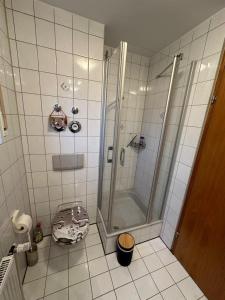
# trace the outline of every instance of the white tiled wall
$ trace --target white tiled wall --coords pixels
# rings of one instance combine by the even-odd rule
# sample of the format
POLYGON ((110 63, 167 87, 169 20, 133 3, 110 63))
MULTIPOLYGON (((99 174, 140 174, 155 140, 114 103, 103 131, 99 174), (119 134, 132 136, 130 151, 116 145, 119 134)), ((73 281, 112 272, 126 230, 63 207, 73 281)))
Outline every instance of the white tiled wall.
POLYGON ((198 145, 200 135, 212 88, 225 36, 225 9, 223 9, 177 40, 161 52, 173 55, 178 52, 184 52, 184 64, 188 65, 193 60, 197 60, 197 67, 194 78, 194 81, 187 111, 186 118, 175 167, 170 188, 163 227, 161 235, 163 239, 170 248, 171 246, 185 194, 189 177, 198 145))
MULTIPOLYGON (((14 210, 18 209, 30 215, 30 208, 27 187, 25 167, 24 162, 21 136, 19 120, 13 76, 12 64, 10 52, 9 43, 5 13, 5 9, 2 1, 0 1, 0 87, 1 87, 8 125, 7 135, 0 146, 0 238, 0 257, 7 255, 9 250, 13 243, 21 240, 19 236, 14 234, 11 222, 11 217, 14 210)), ((20 265, 21 275, 25 270, 24 260, 19 260, 20 265)))
POLYGON ((172 59, 167 55, 160 54, 160 60, 154 60, 154 58, 150 58, 149 74, 146 97, 144 105, 144 111, 143 118, 141 126, 141 134, 145 137, 146 143, 146 148, 139 152, 137 163, 137 169, 135 179, 135 188, 138 194, 143 206, 147 211, 147 207, 148 207, 154 172, 156 164, 156 160, 158 151, 159 143, 162 127, 163 118, 162 118, 165 108, 168 91, 170 76, 167 77, 157 78, 156 77, 169 63, 172 59))
POLYGON ((81 201, 88 210, 91 222, 95 222, 97 201, 98 167, 101 96, 103 48, 104 40, 104 25, 69 12, 46 4, 40 1, 14 1, 7 1, 7 16, 15 79, 25 162, 33 220, 42 222, 45 234, 50 233, 50 223, 56 208, 60 203, 74 201, 74 199, 81 201), (82 128, 80 132, 76 134, 71 133, 68 128, 64 131, 59 133, 49 128, 48 123, 48 117, 51 113, 56 102, 60 105, 68 117, 68 121, 77 120, 81 123, 82 128), (84 168, 79 170, 57 172, 52 170, 52 154, 83 153, 85 158, 84 168), (71 111, 73 106, 78 107, 79 113, 74 116, 71 111), (70 88, 65 91, 61 86, 63 82, 70 88))
POLYGON ((125 148, 125 157, 124 166, 118 163, 117 170, 117 177, 116 190, 123 190, 134 189, 135 185, 135 176, 138 157, 142 150, 138 151, 131 147, 127 147, 128 143, 137 135, 136 142, 138 142, 140 138, 142 122, 144 111, 145 100, 147 85, 149 66, 149 58, 147 57, 128 52, 127 57, 124 90, 124 96, 121 113, 121 127, 119 139, 119 158, 121 148, 125 148))

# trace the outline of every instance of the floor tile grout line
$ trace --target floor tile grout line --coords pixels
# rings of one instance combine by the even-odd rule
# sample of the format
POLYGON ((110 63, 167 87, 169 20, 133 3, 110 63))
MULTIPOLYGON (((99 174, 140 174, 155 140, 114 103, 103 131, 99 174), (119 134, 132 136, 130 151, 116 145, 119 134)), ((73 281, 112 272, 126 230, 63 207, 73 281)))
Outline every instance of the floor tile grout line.
MULTIPOLYGON (((131 282, 132 282, 134 286, 138 296, 140 300, 141 300, 141 297, 136 286, 131 274, 131 273, 128 267, 127 268, 129 273, 132 280, 131 282)), ((132 263, 132 262, 131 261, 131 263, 132 263)))
MULTIPOLYGON (((156 252, 155 253, 160 261, 165 266, 165 265, 169 265, 164 263, 163 261, 159 255, 158 252, 163 251, 165 249, 156 252)), ((171 253, 171 251, 168 249, 171 255, 172 254, 174 257, 175 259, 173 262, 170 262, 172 263, 177 261, 177 258, 171 253)), ((169 264, 170 264, 170 263, 169 264)))
POLYGON ((116 295, 116 299, 117 297, 114 287, 112 278, 110 270, 108 261, 106 257, 108 255, 104 254, 106 262, 108 269, 109 274, 111 281, 111 285, 112 283, 114 294, 116 295))
MULTIPOLYGON (((147 269, 148 271, 148 273, 143 275, 136 279, 133 279, 131 275, 131 278, 132 279, 129 283, 133 281, 133 282, 146 276, 158 271, 162 269, 165 269, 165 267, 163 267, 151 272, 147 269)), ((110 278, 111 276, 111 275, 110 271, 123 267, 124 266, 119 266, 117 267, 112 269, 108 269, 108 270, 101 273, 97 274, 93 276, 90 276, 89 274, 89 279, 94 278, 102 274, 104 274, 108 272, 110 273, 110 278)), ((57 272, 51 273, 53 274, 46 275, 36 279, 30 281, 23 284, 25 285, 31 282, 33 282, 42 278, 54 275, 61 272, 67 270, 65 269, 64 269, 57 272)), ((179 281, 175 282, 173 278, 171 277, 174 283, 173 285, 179 283, 188 278, 191 278, 189 274, 188 276, 187 276, 179 281)), ((69 268, 68 269, 68 270, 75 267, 86 264, 88 264, 88 262, 84 262, 73 266, 69 268)), ((68 283, 68 287, 69 287, 75 284, 69 285, 68 283)), ((121 285, 122 286, 126 285, 128 283, 121 285)), ((152 277, 152 279, 154 282, 155 283, 154 279, 152 277)), ((86 281, 88 279, 86 279, 82 281, 86 281)), ((161 290, 164 291, 165 289, 161 290)), ((136 261, 140 259, 135 260, 136 261)), ((120 287, 119 285, 118 289, 120 287)), ((127 268, 129 271, 128 267, 127 268)), ((113 288, 116 289, 118 288, 113 288)), ((77 284, 79 283, 75 283, 77 284)), ((166 289, 168 289, 167 287, 166 289)), ((130 274, 130 271, 129 272, 130 274)), ((111 279, 112 281, 112 278, 111 279)), ((113 284, 113 281, 112 282, 113 284)))
POLYGON ((43 298, 45 295, 46 288, 47 282, 48 270, 49 264, 49 260, 50 252, 50 248, 49 246, 48 257, 47 268, 46 272, 45 285, 44 289, 44 293, 43 298))
MULTIPOLYGON (((59 257, 68 255, 68 259, 70 254, 75 252, 75 253, 79 251, 85 250, 88 248, 90 248, 101 244, 96 244, 96 245, 85 248, 79 249, 69 252, 59 255, 58 255, 54 257, 50 257, 50 254, 48 259, 42 261, 40 262, 48 261, 49 264, 49 261, 59 258, 59 257)), ((142 259, 142 260, 145 265, 147 269, 150 274, 155 272, 161 269, 166 268, 167 272, 169 273, 169 272, 166 267, 176 262, 177 262, 177 260, 166 265, 162 263, 163 265, 163 266, 151 272, 148 268, 144 260, 144 258, 150 256, 154 254, 153 252, 152 254, 145 256, 141 256, 134 261, 136 261, 140 259, 142 259)), ((108 255, 102 255, 102 256, 88 260, 88 258, 86 261, 78 263, 70 267, 68 261, 68 267, 66 268, 70 269, 76 266, 87 263, 94 260, 95 260, 108 255)), ((108 263, 107 259, 106 259, 108 267, 109 272, 110 271, 118 268, 122 266, 117 266, 113 268, 110 269, 108 263)), ((50 276, 56 273, 63 271, 63 269, 61 270, 53 273, 48 275, 48 274, 45 276, 50 276)), ((50 245, 49 249, 49 251, 51 247, 50 245)), ((140 278, 143 277, 142 275, 140 278)), ((137 251, 139 250, 137 249, 136 249, 137 251)), ((96 277, 94 276, 93 276, 91 277, 96 277)), ((87 254, 86 257, 87 259, 87 254)), ((186 277, 188 277, 187 275, 186 277)), ((41 276, 40 278, 42 278, 41 276)), ((33 279, 32 281, 34 281, 33 279)), ((29 282, 31 282, 30 280, 29 282)), ((178 282, 180 282, 179 280, 178 282)))
MULTIPOLYGON (((142 256, 138 257, 135 261, 138 260, 142 260, 146 267, 148 271, 148 274, 146 274, 134 280, 132 276, 128 267, 127 268, 129 273, 131 277, 131 281, 118 287, 119 288, 114 288, 114 287, 110 271, 111 271, 120 267, 122 266, 120 266, 110 269, 109 268, 108 260, 106 259, 107 255, 102 255, 101 257, 105 257, 106 262, 107 264, 108 270, 106 271, 91 277, 90 274, 89 268, 88 261, 72 266, 73 267, 83 264, 87 264, 88 265, 88 269, 89 275, 88 279, 83 280, 75 284, 71 285, 68 284, 68 288, 74 285, 76 285, 82 282, 86 281, 90 281, 91 289, 92 291, 91 279, 105 273, 109 273, 111 279, 112 287, 113 285, 113 290, 101 295, 102 296, 111 292, 112 291, 115 293, 116 289, 118 289, 123 286, 132 282, 135 286, 135 288, 139 296, 139 294, 134 281, 142 278, 148 275, 150 275, 154 283, 155 283, 154 279, 152 278, 151 274, 159 270, 164 268, 169 274, 173 282, 173 284, 165 289, 159 292, 160 296, 163 291, 164 291, 175 285, 180 291, 184 296, 178 285, 178 283, 188 278, 189 278, 193 279, 189 275, 176 282, 175 281, 172 277, 167 269, 167 266, 179 261, 176 260, 166 265, 162 264, 164 266, 152 272, 149 271, 146 264, 144 260, 145 257, 149 256, 161 250, 155 251, 154 249, 154 253, 151 254, 146 256, 142 256)), ((81 249, 77 249, 76 251, 68 252, 66 254, 69 260, 69 254, 77 251, 86 249, 100 244, 97 244, 92 246, 83 248, 81 249)), ((45 284, 46 286, 47 277, 53 275, 51 274, 43 277, 42 278, 46 277, 45 284)), ((137 247, 136 247, 136 251, 140 254, 137 247)), ((48 264, 51 259, 47 259, 48 264)), ((69 266, 69 261, 68 264, 68 270, 70 269, 69 266)), ((204 296, 201 296, 197 299, 200 299, 204 296)), ((100 258, 100 257, 91 260, 90 261, 100 258)), ((57 291, 52 294, 59 292, 60 290, 57 291)), ((51 247, 52 246, 49 246, 49 252, 51 247)), ((56 272, 52 274, 55 274, 60 272, 56 272)), ((56 256, 59 257, 64 255, 59 255, 61 256, 56 256)), ((37 279, 36 279, 32 281, 39 280, 37 279)), ((93 294, 92 292, 92 296, 93 298, 93 294)), ((29 283, 28 281, 26 284, 29 283)), ((45 248, 47 247, 42 247, 45 248)))
MULTIPOLYGON (((148 274, 144 274, 144 275, 134 280, 133 279, 131 275, 131 281, 126 283, 126 284, 120 285, 123 286, 127 284, 127 283, 134 282, 134 281, 142 278, 148 275, 150 275, 155 272, 164 268, 166 267, 163 267, 151 272, 148 271, 148 274)), ((119 266, 113 269, 108 269, 107 271, 97 274, 93 276, 90 276, 89 274, 89 279, 94 278, 102 274, 109 272, 111 276, 110 270, 111 271, 122 267, 124 266, 119 266)), ((184 278, 179 281, 175 282, 173 278, 171 277, 174 283, 173 285, 174 285, 190 277, 191 278, 189 274, 188 276, 184 278)), ((85 262, 83 263, 82 263, 75 265, 67 269, 70 269, 77 266, 83 265, 88 263, 89 262, 85 262)), ((50 276, 57 273, 64 271, 62 269, 61 271, 53 273, 49 275, 41 277, 41 278, 50 276)), ((34 279, 36 280, 28 281, 31 282, 39 279, 34 279)), ((130 274, 128 267, 124 267, 128 269, 128 270, 130 274)), ((154 279, 152 277, 152 279, 154 282, 155 283, 154 279)), ((86 279, 82 281, 86 281, 88 279, 86 279)), ((73 285, 68 285, 68 286, 72 286, 73 285)), ((165 289, 161 290, 164 291, 165 289)), ((120 287, 119 285, 118 289, 120 287)), ((139 259, 135 260, 136 261, 139 259)), ((118 288, 113 288, 116 289, 118 288)), ((77 284, 79 283, 75 283, 77 284)), ((169 288, 165 288, 167 289, 169 288)), ((113 284, 113 281, 112 282, 113 284)))
POLYGON ((179 286, 175 283, 176 284, 172 285, 165 289, 161 291, 160 290, 160 294, 164 300, 163 294, 162 296, 162 292, 166 291, 171 288, 171 287, 176 286, 181 293, 184 298, 184 299, 188 299, 186 297, 179 288, 179 286))
MULTIPOLYGON (((59 271, 54 272, 50 274, 48 274, 48 268, 47 270, 46 277, 50 276, 55 274, 66 270, 67 268, 68 270, 70 269, 80 265, 87 264, 92 261, 96 260, 100 258, 105 257, 103 254, 102 256, 89 260, 89 261, 87 260, 83 262, 81 262, 71 266, 69 266, 69 260, 66 268, 59 271)), ((173 264, 174 262, 167 265, 163 265, 163 266, 151 272, 147 267, 146 263, 145 262, 142 257, 135 259, 134 261, 142 260, 145 265, 148 272, 148 274, 146 274, 134 280, 130 272, 130 274, 133 281, 134 281, 143 277, 149 274, 151 274, 158 271, 162 269, 166 269, 169 274, 170 274, 168 270, 165 268, 169 265, 173 264)), ((79 250, 67 253, 42 261, 40 262, 48 262, 49 265, 49 261, 56 259, 62 256, 68 256, 68 260, 69 258, 69 254, 83 250, 85 249, 83 248, 84 249, 79 249, 79 250)), ((108 262, 106 258, 107 266, 108 264, 108 269, 109 273, 111 271, 119 268, 123 266, 120 265, 113 268, 109 268, 108 262)), ((42 276, 40 277, 29 281, 23 284, 26 284, 42 278, 46 276, 42 276)), ((187 276, 176 282, 178 283, 191 276, 188 275, 187 276)), ((90 277, 91 278, 95 277, 99 275, 108 272, 106 271, 101 273, 90 277)), ((171 275, 170 275, 174 282, 176 283, 172 277, 171 275)))
MULTIPOLYGON (((155 272, 164 268, 168 273, 174 283, 175 284, 173 284, 169 287, 166 288, 161 291, 158 292, 160 293, 165 290, 169 288, 174 285, 177 285, 178 289, 179 288, 177 284, 178 283, 184 280, 189 277, 191 278, 189 274, 184 278, 176 282, 173 278, 169 272, 166 267, 169 265, 173 264, 174 262, 178 262, 180 261, 176 260, 173 262, 167 265, 164 265, 163 263, 163 267, 160 268, 152 272, 150 272, 143 258, 146 257, 147 256, 142 257, 141 258, 145 265, 148 271, 148 272, 152 279, 157 289, 159 290, 154 279, 151 274, 155 272)), ((144 274, 146 275, 142 276, 139 278, 138 279, 142 278, 148 274, 144 274)), ((153 254, 155 253, 150 254, 149 256, 153 254)), ((159 251, 161 251, 160 249, 159 251)), ((156 252, 158 252, 157 250, 156 252)))
POLYGON ((197 300, 201 299, 204 295, 204 293, 202 291, 195 282, 189 274, 187 274, 189 275, 180 281, 176 283, 177 287, 180 291, 182 295, 183 295, 186 300, 188 298, 186 297, 181 289, 177 283, 179 283, 189 278, 193 281, 194 281, 194 282, 202 293, 203 295, 196 299, 197 300))
MULTIPOLYGON (((186 300, 187 298, 184 294, 180 288, 178 284, 176 284, 176 285, 178 289, 184 297, 186 300)), ((188 278, 187 276, 185 279, 188 278)), ((189 275, 189 277, 190 277, 190 276, 189 275)))
MULTIPOLYGON (((98 296, 94 298, 92 295, 92 299, 96 299, 103 296, 108 294, 113 291, 115 294, 116 296, 116 294, 115 290, 120 288, 121 287, 122 287, 132 282, 134 283, 135 286, 135 284, 133 280, 132 281, 120 286, 117 288, 113 288, 113 290, 109 291, 98 296)), ((82 281, 67 287, 59 290, 53 293, 51 293, 45 296, 53 295, 63 290, 64 290, 68 289, 68 291, 70 287, 75 286, 83 282, 90 281, 90 285, 91 283, 90 279, 87 279, 82 281)), ((173 286, 177 286, 179 288, 176 283, 167 288, 161 291, 157 290, 160 292, 156 294, 149 298, 146 298, 150 300, 155 296, 159 294, 163 297, 162 294, 162 292, 167 290, 173 286)), ((200 297, 195 300, 199 300, 204 296, 200 296, 200 297)), ((182 296, 183 295, 185 299, 187 299, 183 294, 182 292, 182 296)), ((39 298, 36 300, 41 299, 43 298, 39 298)), ((138 292, 138 296, 140 297, 139 294, 138 292)), ((136 286, 135 287, 136 289, 136 286)), ((69 291, 68 292, 69 294, 69 291)), ((117 296, 116 297, 117 299, 117 296)))
MULTIPOLYGON (((89 278, 89 282, 91 290, 92 298, 93 300, 93 290, 91 282, 90 273, 90 269, 88 261, 86 263, 87 265, 89 278)), ((87 252, 85 247, 86 259, 87 257, 87 252)))
MULTIPOLYGON (((53 295, 64 290, 67 290, 68 289, 69 290, 69 287, 68 286, 64 288, 56 291, 52 293, 50 293, 46 295, 43 296, 43 298, 44 300, 46 296, 47 297, 51 295, 53 295)), ((68 291, 68 295, 69 295, 69 291, 68 291)), ((36 299, 38 300, 40 298, 36 299)), ((40 299, 42 299, 41 297, 40 299)))
MULTIPOLYGON (((145 266, 147 269, 151 278, 152 279, 155 286, 159 292, 160 293, 158 286, 157 287, 156 283, 151 274, 153 272, 150 272, 143 258, 142 259, 143 263, 144 261, 145 266)), ((154 248, 153 247, 153 249, 154 249, 154 248)), ((155 253, 155 252, 154 251, 154 253, 155 253)))

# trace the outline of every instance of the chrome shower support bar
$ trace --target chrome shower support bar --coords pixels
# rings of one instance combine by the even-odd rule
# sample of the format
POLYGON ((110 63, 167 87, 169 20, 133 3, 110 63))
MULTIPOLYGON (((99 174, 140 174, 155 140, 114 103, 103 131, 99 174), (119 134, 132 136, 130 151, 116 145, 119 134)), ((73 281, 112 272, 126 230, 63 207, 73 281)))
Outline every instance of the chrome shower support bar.
MULTIPOLYGON (((172 62, 161 71, 155 78, 156 79, 167 76, 168 75, 163 75, 169 68, 173 65, 174 61, 172 62)), ((182 60, 183 54, 181 53, 175 56, 177 57, 181 60, 182 60)), ((169 76, 170 76, 169 74, 168 77, 169 76)))
MULTIPOLYGON (((165 71, 166 72, 173 64, 173 62, 171 62, 168 66, 163 69, 155 78, 156 79, 166 76, 167 75, 163 75, 165 71)), ((169 74, 168 76, 170 76, 169 74)))

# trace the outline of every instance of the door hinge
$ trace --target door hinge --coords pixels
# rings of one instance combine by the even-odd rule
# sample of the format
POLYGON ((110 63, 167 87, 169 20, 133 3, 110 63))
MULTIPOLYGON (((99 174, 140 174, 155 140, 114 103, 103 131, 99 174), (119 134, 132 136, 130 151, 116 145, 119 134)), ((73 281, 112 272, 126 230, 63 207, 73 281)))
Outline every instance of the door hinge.
POLYGON ((212 95, 210 100, 211 104, 214 104, 216 100, 216 96, 214 95, 212 95))
POLYGON ((181 233, 177 231, 175 234, 175 238, 176 240, 179 236, 180 234, 181 233))

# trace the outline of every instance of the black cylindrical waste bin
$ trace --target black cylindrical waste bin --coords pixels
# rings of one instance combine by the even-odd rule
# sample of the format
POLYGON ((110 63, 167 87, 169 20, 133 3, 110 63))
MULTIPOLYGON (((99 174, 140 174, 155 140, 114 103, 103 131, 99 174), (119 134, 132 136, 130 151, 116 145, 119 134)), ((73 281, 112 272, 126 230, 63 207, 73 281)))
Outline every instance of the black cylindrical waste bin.
POLYGON ((127 266, 131 263, 135 242, 134 238, 131 234, 127 233, 123 233, 119 235, 117 239, 117 259, 121 266, 127 266))

